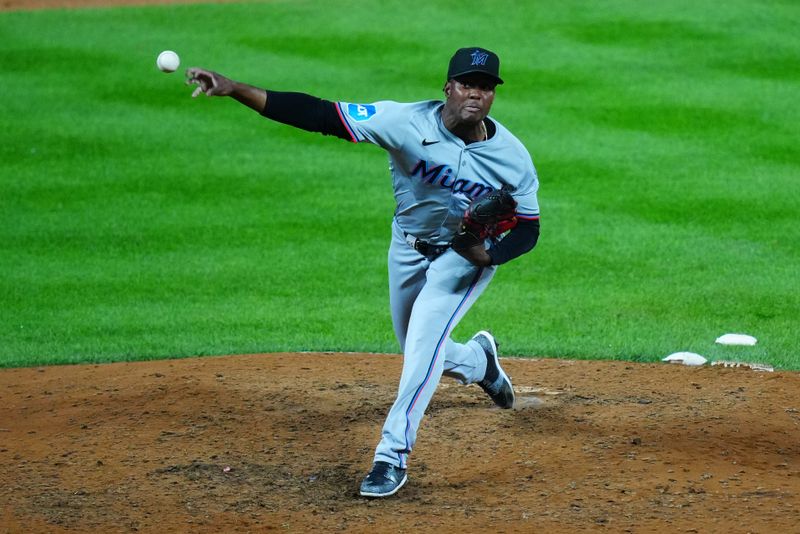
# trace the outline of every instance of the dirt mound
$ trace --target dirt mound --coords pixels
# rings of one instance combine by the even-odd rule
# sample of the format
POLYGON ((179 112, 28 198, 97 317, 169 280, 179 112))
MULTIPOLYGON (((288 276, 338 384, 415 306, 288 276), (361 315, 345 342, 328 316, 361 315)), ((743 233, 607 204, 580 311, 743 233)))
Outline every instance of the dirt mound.
POLYGON ((438 527, 464 530, 573 532, 607 527, 610 531, 787 532, 796 530, 800 511, 800 374, 714 367, 694 368, 663 364, 508 359, 503 362, 514 381, 519 403, 514 410, 497 410, 479 388, 444 379, 421 425, 417 447, 410 457, 409 482, 393 499, 372 501, 357 496, 358 483, 369 468, 385 415, 393 399, 401 367, 400 356, 345 354, 275 354, 0 371, 0 459, 5 467, 0 473, 1 524, 10 531, 43 532, 95 531, 204 532, 268 530, 429 531, 438 527))

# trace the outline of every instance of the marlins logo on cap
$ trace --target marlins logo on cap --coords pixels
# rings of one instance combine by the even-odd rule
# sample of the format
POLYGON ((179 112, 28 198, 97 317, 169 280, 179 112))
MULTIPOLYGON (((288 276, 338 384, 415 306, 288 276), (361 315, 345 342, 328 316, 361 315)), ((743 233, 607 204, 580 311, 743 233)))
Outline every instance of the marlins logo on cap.
POLYGON ((472 66, 479 65, 486 65, 486 61, 489 56, 488 53, 482 51, 477 49, 471 54, 472 58, 472 66))
POLYGON ((494 53, 488 50, 478 47, 470 47, 457 50, 450 60, 448 71, 448 79, 456 78, 463 75, 475 73, 484 74, 493 79, 499 84, 504 83, 499 74, 499 70, 500 62, 498 56, 494 53))

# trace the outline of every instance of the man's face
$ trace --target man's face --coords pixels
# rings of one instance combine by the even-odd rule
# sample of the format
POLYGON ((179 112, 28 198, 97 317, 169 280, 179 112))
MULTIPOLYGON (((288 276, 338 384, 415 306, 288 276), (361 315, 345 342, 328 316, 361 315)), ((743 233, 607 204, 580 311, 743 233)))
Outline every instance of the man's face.
POLYGON ((494 99, 496 83, 493 79, 481 74, 471 74, 449 80, 445 86, 445 92, 447 99, 445 106, 462 122, 475 124, 481 121, 488 115, 494 99))

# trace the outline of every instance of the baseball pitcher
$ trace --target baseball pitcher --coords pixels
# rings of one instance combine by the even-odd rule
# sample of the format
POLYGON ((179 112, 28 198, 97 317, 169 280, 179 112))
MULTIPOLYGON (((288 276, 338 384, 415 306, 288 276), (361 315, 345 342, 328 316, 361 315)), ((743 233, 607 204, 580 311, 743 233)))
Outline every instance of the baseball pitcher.
POLYGON ((500 365, 496 340, 486 331, 480 331, 464 344, 451 339, 451 332, 489 284, 498 266, 534 249, 539 235, 538 178, 531 157, 521 142, 489 114, 500 79, 498 55, 481 47, 459 48, 450 60, 443 90, 445 99, 403 103, 385 100, 371 103, 332 102, 301 93, 270 91, 235 81, 203 68, 187 69, 187 84, 198 85, 192 95, 229 96, 259 112, 264 117, 305 130, 335 136, 351 142, 376 144, 387 151, 396 205, 388 257, 390 304, 394 329, 404 356, 398 394, 386 418, 372 468, 360 486, 360 495, 367 497, 393 496, 407 481, 407 464, 422 417, 443 374, 466 384, 477 383, 498 407, 512 408, 515 398, 511 380, 500 365))

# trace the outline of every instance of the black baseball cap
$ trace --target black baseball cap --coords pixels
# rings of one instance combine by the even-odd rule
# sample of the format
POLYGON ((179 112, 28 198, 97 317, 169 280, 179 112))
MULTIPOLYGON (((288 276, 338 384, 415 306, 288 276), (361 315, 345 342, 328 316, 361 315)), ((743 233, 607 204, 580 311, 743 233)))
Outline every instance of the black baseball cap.
POLYGON ((484 74, 492 78, 499 84, 503 84, 503 80, 499 76, 499 68, 500 64, 499 57, 494 53, 488 50, 478 47, 471 47, 458 49, 450 60, 447 76, 449 80, 463 75, 475 73, 484 74))

